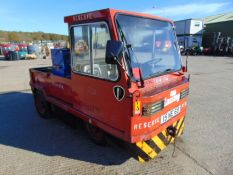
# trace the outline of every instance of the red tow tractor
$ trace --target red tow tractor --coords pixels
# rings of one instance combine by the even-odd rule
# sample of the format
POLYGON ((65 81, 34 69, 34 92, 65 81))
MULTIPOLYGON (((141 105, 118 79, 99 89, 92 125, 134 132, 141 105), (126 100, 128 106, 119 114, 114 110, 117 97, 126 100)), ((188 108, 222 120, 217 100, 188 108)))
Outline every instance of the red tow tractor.
POLYGON ((52 51, 53 67, 47 67, 29 69, 31 78, 30 83, 34 97, 36 107, 41 117, 45 118, 49 118, 53 110, 53 106, 57 106, 83 120, 90 137, 98 144, 105 144, 105 133, 110 134, 127 142, 131 147, 132 152, 139 161, 143 162, 153 158, 183 133, 187 106, 187 99, 189 92, 189 79, 186 73, 187 68, 182 65, 173 22, 167 19, 156 16, 119 10, 107 9, 102 10, 69 16, 65 17, 64 21, 68 23, 68 27, 70 36, 70 49, 58 49, 52 51))

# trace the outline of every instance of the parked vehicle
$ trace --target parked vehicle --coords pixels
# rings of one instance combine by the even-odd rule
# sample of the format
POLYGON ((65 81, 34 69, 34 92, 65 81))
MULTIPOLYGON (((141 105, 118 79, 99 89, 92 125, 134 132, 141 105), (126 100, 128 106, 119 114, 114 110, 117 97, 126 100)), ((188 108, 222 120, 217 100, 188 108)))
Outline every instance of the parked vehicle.
POLYGON ((189 92, 189 77, 186 75, 187 67, 182 65, 178 45, 173 27, 173 22, 167 19, 145 14, 109 9, 106 9, 97 11, 65 17, 65 22, 68 23, 71 41, 70 46, 70 55, 68 50, 58 50, 53 55, 53 67, 43 67, 30 69, 30 83, 35 102, 36 109, 42 118, 50 118, 54 110, 58 107, 82 119, 89 136, 95 143, 104 145, 106 142, 105 132, 123 140, 129 144, 132 152, 139 161, 144 162, 157 156, 159 152, 166 148, 169 143, 173 143, 175 139, 183 133, 187 106, 187 99, 189 92))
POLYGON ((43 45, 41 48, 41 55, 43 59, 49 58, 51 55, 51 51, 47 45, 43 45))
POLYGON ((28 54, 26 55, 26 59, 36 59, 37 57, 36 52, 37 54, 37 50, 36 45, 32 44, 29 44, 27 47, 28 54))
POLYGON ((54 49, 54 43, 46 43, 46 45, 50 50, 53 49, 54 49))
POLYGON ((19 60, 20 58, 18 52, 19 51, 14 51, 10 50, 5 56, 5 59, 11 61, 19 60))
POLYGON ((3 55, 3 44, 0 44, 0 55, 3 55))
POLYGON ((25 59, 27 54, 28 54, 27 47, 27 45, 25 44, 20 44, 18 45, 19 49, 18 53, 19 55, 19 59, 25 59))
POLYGON ((11 49, 11 45, 9 44, 2 44, 2 52, 5 57, 11 49))

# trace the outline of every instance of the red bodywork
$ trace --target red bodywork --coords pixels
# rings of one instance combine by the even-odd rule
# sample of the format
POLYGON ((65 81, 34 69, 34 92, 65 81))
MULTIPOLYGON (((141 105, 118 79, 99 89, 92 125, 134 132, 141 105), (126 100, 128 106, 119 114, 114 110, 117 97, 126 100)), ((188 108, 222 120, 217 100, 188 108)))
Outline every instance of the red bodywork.
POLYGON ((11 45, 9 44, 2 44, 1 46, 3 51, 3 55, 6 56, 10 50, 11 49, 11 45))
MULTIPOLYGON (((146 80, 143 88, 140 88, 136 83, 132 82, 130 89, 128 86, 128 78, 125 73, 124 70, 119 67, 119 80, 115 82, 107 81, 92 77, 80 75, 72 71, 70 79, 56 76, 49 72, 44 72, 37 69, 30 69, 31 80, 30 83, 33 91, 36 89, 42 91, 48 101, 81 118, 111 134, 128 142, 133 143, 140 141, 148 140, 159 133, 178 120, 186 115, 187 97, 173 102, 154 115, 148 116, 142 116, 143 106, 163 100, 171 98, 173 93, 178 94, 182 91, 189 88, 189 82, 188 80, 182 71, 172 73, 146 80), (161 116, 179 105, 182 108, 179 114, 161 125, 161 116), (117 101, 112 90, 116 86, 122 86, 125 90, 125 98, 121 101, 117 101), (136 107, 140 108, 140 112, 135 114, 136 107), (138 101, 140 102, 140 106, 136 106, 138 101)), ((137 13, 116 10, 108 9, 87 13, 65 17, 65 22, 70 25, 100 21, 107 21, 112 40, 119 40, 119 38, 115 22, 115 16, 117 13, 121 13, 172 22, 170 20, 155 16, 137 13)))
POLYGON ((18 44, 18 46, 19 50, 26 49, 27 49, 27 46, 29 45, 25 44, 18 44))

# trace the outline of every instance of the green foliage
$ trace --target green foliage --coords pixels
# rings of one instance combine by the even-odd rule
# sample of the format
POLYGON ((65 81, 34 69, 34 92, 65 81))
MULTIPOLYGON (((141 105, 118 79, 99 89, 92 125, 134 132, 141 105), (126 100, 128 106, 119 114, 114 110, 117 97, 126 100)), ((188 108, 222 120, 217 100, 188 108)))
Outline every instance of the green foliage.
POLYGON ((20 40, 20 38, 16 32, 12 32, 8 33, 8 41, 10 41, 19 42, 20 40))
POLYGON ((17 32, 13 31, 15 32, 1 31, 0 29, 0 42, 10 42, 8 41, 15 42, 24 41, 29 42, 33 41, 48 40, 56 41, 57 40, 68 40, 68 37, 65 35, 54 34, 50 33, 38 32, 23 32, 21 31, 17 32))

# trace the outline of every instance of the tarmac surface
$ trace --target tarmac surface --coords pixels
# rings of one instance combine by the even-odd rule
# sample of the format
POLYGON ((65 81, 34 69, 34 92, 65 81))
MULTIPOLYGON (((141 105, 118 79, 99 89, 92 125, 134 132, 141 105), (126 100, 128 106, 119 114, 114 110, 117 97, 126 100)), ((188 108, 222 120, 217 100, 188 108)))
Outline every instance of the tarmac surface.
POLYGON ((190 93, 188 105, 188 112, 185 123, 185 132, 183 136, 177 140, 175 146, 171 145, 161 152, 158 157, 146 163, 142 164, 133 159, 119 144, 111 144, 105 147, 98 146, 91 142, 82 128, 74 129, 71 124, 60 119, 44 120, 39 117, 35 109, 31 92, 30 93, 28 68, 51 65, 51 60, 35 60, 13 61, 5 61, 0 57, 0 175, 7 175, 18 174, 16 175, 53 174, 65 175, 74 174, 144 174, 183 175, 233 175, 233 71, 233 58, 223 57, 215 57, 197 56, 188 58, 191 80, 190 93), (175 148, 174 156, 172 154, 175 148))

